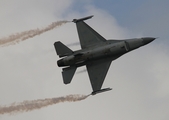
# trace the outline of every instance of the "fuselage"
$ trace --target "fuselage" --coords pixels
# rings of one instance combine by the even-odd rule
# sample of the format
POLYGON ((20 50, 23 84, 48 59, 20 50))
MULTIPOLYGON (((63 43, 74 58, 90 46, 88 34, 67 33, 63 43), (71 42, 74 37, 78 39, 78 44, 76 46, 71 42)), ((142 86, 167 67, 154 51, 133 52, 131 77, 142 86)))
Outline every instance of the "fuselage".
POLYGON ((118 40, 108 40, 105 42, 97 44, 97 43, 94 45, 88 48, 72 52, 74 53, 61 59, 57 61, 58 66, 61 67, 70 66, 74 66, 79 67, 84 65, 88 63, 89 62, 97 60, 106 58, 108 57, 114 60, 118 58, 124 54, 128 52, 138 48, 147 44, 154 40, 156 38, 152 38, 146 37, 148 38, 136 38, 132 39, 118 40))

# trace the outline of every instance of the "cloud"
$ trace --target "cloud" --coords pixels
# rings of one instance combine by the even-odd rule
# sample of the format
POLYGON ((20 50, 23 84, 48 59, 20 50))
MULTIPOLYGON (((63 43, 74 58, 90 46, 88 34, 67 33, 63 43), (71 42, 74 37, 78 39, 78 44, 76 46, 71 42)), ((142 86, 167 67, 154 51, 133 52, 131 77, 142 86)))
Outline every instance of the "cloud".
POLYGON ((169 2, 167 1, 160 1, 156 0, 152 1, 148 0, 150 1, 145 1, 135 10, 131 12, 127 19, 127 20, 131 22, 126 24, 128 24, 127 26, 135 31, 139 33, 147 36, 151 36, 160 37, 161 42, 162 41, 166 41, 167 45, 168 43, 168 30, 169 26, 168 22, 169 20, 169 16, 166 15, 166 13, 169 9, 167 6, 169 5, 169 2), (133 24, 130 24, 131 23, 133 24))
POLYGON ((166 110, 167 110, 169 105, 168 102, 163 102, 169 99, 168 94, 169 89, 164 84, 164 83, 168 85, 168 74, 169 70, 165 68, 169 63, 167 60, 169 58, 163 50, 163 49, 155 45, 155 43, 152 43, 152 45, 148 45, 130 53, 122 58, 118 59, 120 60, 113 63, 117 65, 112 65, 114 70, 114 77, 113 78, 115 85, 113 83, 114 88, 120 90, 118 94, 118 91, 116 96, 118 101, 121 97, 121 104, 128 107, 124 108, 124 113, 129 110, 131 115, 133 119, 142 119, 140 118, 149 119, 160 119, 162 115, 163 116, 166 116, 167 119, 168 117, 165 111, 166 110), (135 113, 135 116, 132 116, 133 113, 135 113), (164 74, 160 74, 162 71, 164 74), (161 49, 161 51, 157 50, 161 49))

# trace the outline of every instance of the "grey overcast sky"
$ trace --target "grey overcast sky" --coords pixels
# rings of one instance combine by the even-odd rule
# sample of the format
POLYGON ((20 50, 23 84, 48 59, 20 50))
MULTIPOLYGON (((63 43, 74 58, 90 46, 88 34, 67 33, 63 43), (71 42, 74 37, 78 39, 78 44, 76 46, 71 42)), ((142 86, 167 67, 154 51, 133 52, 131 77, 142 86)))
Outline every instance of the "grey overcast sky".
MULTIPOLYGON (((0 115, 1 120, 58 120, 101 120, 105 119, 124 120, 169 120, 169 72, 169 41, 169 23, 168 25, 169 18, 169 0, 144 0, 140 1, 124 0, 115 1, 109 0, 105 1, 87 0, 15 0, 11 1, 7 0, 0 0, 0 13, 1 23, 0 32, 1 30, 0 38, 2 38, 12 34, 35 28, 42 28, 55 21, 64 20, 70 20, 90 15, 95 15, 94 17, 86 22, 103 36, 108 39, 112 38, 117 39, 148 36, 153 37, 159 37, 158 39, 150 44, 125 55, 113 62, 106 77, 103 87, 110 87, 114 89, 112 91, 100 94, 90 97, 83 101, 72 103, 61 103, 38 110, 20 114, 12 115, 0 115)), ((0 105, 7 105, 14 102, 20 102, 24 100, 32 100, 64 96, 71 94, 88 94, 92 91, 88 76, 86 72, 77 74, 76 73, 70 85, 64 85, 62 80, 61 69, 57 67, 56 62, 59 59, 54 49, 53 44, 56 41, 60 41, 66 44, 75 43, 79 41, 75 24, 73 23, 68 23, 60 27, 36 37, 29 39, 18 44, 0 48, 0 105)), ((71 46, 72 51, 80 48, 80 46, 71 46)), ((84 70, 86 68, 82 66, 78 71, 84 70)))

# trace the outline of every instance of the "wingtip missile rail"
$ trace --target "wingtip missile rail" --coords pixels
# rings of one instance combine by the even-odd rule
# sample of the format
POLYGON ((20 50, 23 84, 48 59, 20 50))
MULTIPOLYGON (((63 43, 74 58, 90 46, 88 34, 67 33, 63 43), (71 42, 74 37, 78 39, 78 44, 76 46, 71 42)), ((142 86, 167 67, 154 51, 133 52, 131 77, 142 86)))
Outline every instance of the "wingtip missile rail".
POLYGON ((81 21, 89 19, 93 17, 95 15, 92 15, 90 16, 78 19, 73 19, 72 23, 73 22, 76 23, 81 21))
POLYGON ((103 89, 95 91, 92 92, 91 95, 96 95, 96 94, 108 91, 112 90, 112 88, 107 88, 103 89))

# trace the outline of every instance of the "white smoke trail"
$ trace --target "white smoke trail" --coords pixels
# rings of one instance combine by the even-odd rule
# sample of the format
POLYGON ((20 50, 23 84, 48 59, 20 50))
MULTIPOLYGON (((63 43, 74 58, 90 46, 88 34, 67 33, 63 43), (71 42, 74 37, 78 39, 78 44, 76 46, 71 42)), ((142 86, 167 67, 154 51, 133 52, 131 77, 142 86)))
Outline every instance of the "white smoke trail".
POLYGON ((50 105, 57 104, 63 102, 73 102, 80 101, 85 99, 90 95, 67 95, 69 96, 61 97, 53 98, 41 99, 29 101, 24 101, 20 103, 14 103, 9 106, 0 106, 0 114, 11 114, 31 111, 33 110, 42 109, 40 108, 46 107, 50 105))
POLYGON ((65 45, 69 47, 74 46, 80 45, 80 43, 78 42, 74 42, 76 43, 72 43, 65 45))
POLYGON ((1 38, 0 41, 0 46, 4 46, 11 45, 18 43, 25 40, 29 38, 31 38, 37 35, 39 35, 43 33, 53 29, 62 25, 70 21, 57 21, 59 22, 54 22, 46 27, 41 29, 39 29, 39 28, 26 31, 19 33, 14 34, 9 36, 5 38, 1 38))
POLYGON ((78 74, 83 73, 88 71, 85 69, 78 71, 75 73, 78 74))

